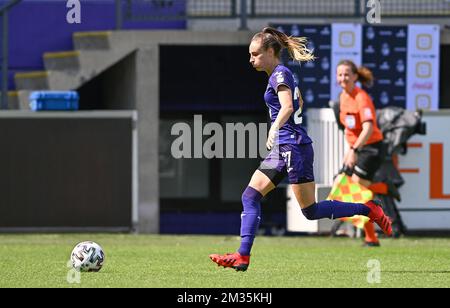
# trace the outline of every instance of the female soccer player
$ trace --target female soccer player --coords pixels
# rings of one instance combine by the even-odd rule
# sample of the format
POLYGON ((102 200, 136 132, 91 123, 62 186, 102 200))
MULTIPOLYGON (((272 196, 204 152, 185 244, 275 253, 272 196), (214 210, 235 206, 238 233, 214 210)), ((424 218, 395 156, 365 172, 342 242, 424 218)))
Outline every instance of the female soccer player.
POLYGON ((315 195, 315 185, 313 171, 313 151, 312 142, 305 130, 300 124, 302 120, 302 110, 303 102, 291 71, 280 63, 280 55, 283 48, 287 48, 291 57, 298 61, 310 61, 314 59, 313 53, 306 48, 306 39, 290 37, 272 28, 265 28, 252 38, 249 48, 250 62, 257 71, 264 71, 269 76, 269 80, 264 99, 269 109, 271 120, 271 127, 269 131, 266 146, 271 151, 253 175, 248 186, 242 194, 243 211, 241 215, 241 245, 237 252, 222 255, 214 254, 210 255, 211 260, 221 266, 230 267, 238 271, 244 271, 249 267, 250 253, 260 220, 261 211, 260 200, 280 183, 287 174, 294 193, 305 217, 310 220, 314 220, 327 217, 331 219, 356 215, 364 215, 377 222, 386 234, 390 235, 392 231, 390 220, 384 213, 379 203, 375 201, 370 201, 365 204, 349 203, 334 201, 323 201, 316 204, 315 195))
MULTIPOLYGON (((383 136, 377 125, 375 108, 371 99, 367 93, 356 85, 356 81, 360 81, 364 86, 370 86, 373 81, 373 76, 371 71, 364 67, 357 67, 351 60, 341 60, 337 67, 337 80, 342 89, 340 97, 340 121, 345 127, 345 136, 347 141, 350 146, 350 150, 346 154, 344 160, 344 169, 348 175, 352 175, 352 181, 360 184, 370 189, 373 177, 382 164, 384 156, 383 149, 383 136)), ((380 246, 379 241, 375 232, 373 223, 369 221, 364 227, 366 235, 364 243, 368 246, 380 246)))

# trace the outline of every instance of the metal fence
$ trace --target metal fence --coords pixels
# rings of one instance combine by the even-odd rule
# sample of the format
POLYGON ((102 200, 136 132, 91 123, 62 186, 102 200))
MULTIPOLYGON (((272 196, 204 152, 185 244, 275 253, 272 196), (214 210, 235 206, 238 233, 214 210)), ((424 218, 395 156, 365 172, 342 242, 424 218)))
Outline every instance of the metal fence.
POLYGON ((431 18, 438 17, 450 17, 450 0, 381 0, 381 5, 382 15, 386 17, 427 17, 431 18))
POLYGON ((280 18, 301 17, 314 18, 364 18, 369 9, 370 3, 378 3, 381 9, 382 16, 388 18, 403 18, 407 17, 420 18, 450 17, 450 0, 330 0, 203 0, 118 0, 118 8, 123 10, 122 16, 126 20, 194 19, 205 18, 241 18, 244 24, 248 18, 269 18, 273 17, 280 18))
POLYGON ((450 17, 450 0, 380 0, 376 1, 360 0, 280 0, 276 1, 266 0, 248 0, 251 5, 251 10, 248 15, 255 18, 268 17, 334 17, 364 17, 371 4, 379 3, 383 17, 424 17, 428 18, 439 17, 450 17))
POLYGON ((360 0, 302 0, 298 1, 292 0, 281 0, 277 1, 263 0, 249 0, 251 9, 248 15, 253 18, 280 17, 331 17, 359 17, 363 12, 360 0))

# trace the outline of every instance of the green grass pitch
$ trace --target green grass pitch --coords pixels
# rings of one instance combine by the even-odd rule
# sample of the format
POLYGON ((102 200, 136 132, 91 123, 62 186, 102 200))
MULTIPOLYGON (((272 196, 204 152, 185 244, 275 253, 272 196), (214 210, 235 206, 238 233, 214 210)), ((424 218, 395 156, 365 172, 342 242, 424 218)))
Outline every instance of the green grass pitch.
POLYGON ((250 266, 247 272, 240 272, 215 266, 208 258, 208 254, 232 252, 239 246, 239 238, 235 236, 180 236, 158 235, 105 234, 29 234, 25 235, 0 235, 0 287, 118 287, 185 288, 249 288, 349 287, 450 287, 450 238, 417 238, 383 239, 381 248, 363 248, 359 239, 298 236, 286 237, 257 237, 252 254, 250 266), (78 242, 86 240, 96 241, 103 247, 106 257, 102 270, 97 273, 81 273, 80 283, 69 283, 67 279, 70 268, 66 267, 72 249, 78 242))

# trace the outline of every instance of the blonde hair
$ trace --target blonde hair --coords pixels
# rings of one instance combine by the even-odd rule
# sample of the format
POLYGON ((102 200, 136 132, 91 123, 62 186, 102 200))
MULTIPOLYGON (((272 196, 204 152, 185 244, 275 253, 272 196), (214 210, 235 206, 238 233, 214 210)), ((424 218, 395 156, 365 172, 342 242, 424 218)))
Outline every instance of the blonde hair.
POLYGON ((373 74, 368 68, 363 66, 357 67, 355 63, 353 61, 349 60, 341 60, 338 64, 338 66, 343 65, 350 67, 351 70, 353 74, 357 74, 358 76, 358 81, 362 83, 363 85, 367 87, 371 87, 373 84, 374 78, 373 74))
POLYGON ((270 27, 266 27, 260 32, 254 35, 253 40, 261 39, 263 48, 265 50, 273 48, 276 57, 280 58, 280 53, 283 48, 287 48, 288 51, 291 58, 299 62, 304 61, 311 61, 315 59, 313 52, 306 47, 307 39, 304 37, 296 37, 288 36, 282 32, 270 27))

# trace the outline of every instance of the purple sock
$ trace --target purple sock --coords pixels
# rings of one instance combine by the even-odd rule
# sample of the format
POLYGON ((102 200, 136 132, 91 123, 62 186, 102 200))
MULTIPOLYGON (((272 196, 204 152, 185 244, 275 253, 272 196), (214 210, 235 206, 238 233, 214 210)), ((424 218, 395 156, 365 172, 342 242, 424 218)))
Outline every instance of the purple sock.
POLYGON ((331 200, 327 200, 316 203, 302 210, 305 217, 310 220, 315 220, 323 218, 329 218, 331 219, 345 217, 350 217, 356 215, 360 215, 369 216, 370 208, 363 204, 359 203, 353 203, 343 202, 331 200))
POLYGON ((238 251, 241 255, 246 256, 250 255, 250 253, 256 233, 258 229, 260 221, 261 210, 260 201, 263 195, 253 188, 248 186, 242 195, 243 211, 241 215, 241 228, 240 232, 241 238, 241 243, 240 247, 238 251))

